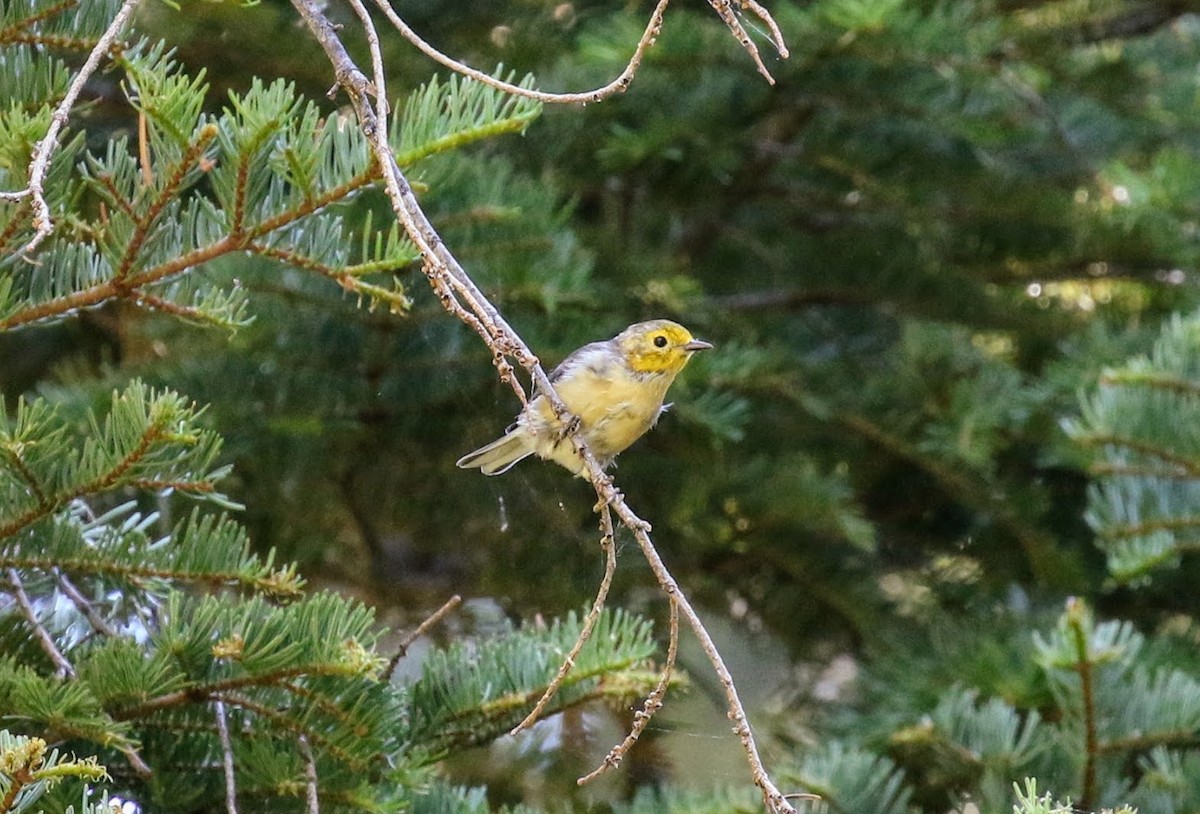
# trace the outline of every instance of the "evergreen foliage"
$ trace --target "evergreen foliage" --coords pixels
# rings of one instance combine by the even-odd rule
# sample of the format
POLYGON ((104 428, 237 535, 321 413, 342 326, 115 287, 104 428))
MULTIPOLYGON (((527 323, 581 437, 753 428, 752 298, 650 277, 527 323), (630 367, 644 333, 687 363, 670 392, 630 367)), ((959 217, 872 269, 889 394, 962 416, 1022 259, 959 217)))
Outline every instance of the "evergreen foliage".
POLYGON ((1121 582, 1143 579, 1154 569, 1178 565, 1181 555, 1196 549, 1200 498, 1200 423, 1197 419, 1197 355, 1200 351, 1200 315, 1175 315, 1166 323, 1150 354, 1133 358, 1120 367, 1106 370, 1085 403, 1082 419, 1068 426, 1077 442, 1097 451, 1090 469, 1096 478, 1089 492, 1088 522, 1095 530, 1108 559, 1108 567, 1114 579, 1121 582))
MULTIPOLYGON (((1200 319, 1195 285, 1200 116, 1194 102, 1200 23, 1189 5, 1135 0, 937 3, 920 0, 773 2, 793 54, 767 88, 705 9, 674 9, 630 92, 611 103, 559 111, 450 76, 402 54, 389 63, 408 90, 389 137, 442 236, 547 363, 640 317, 676 316, 721 349, 689 368, 659 429, 623 458, 618 480, 645 510, 688 591, 802 662, 769 702, 780 785, 822 795, 810 810, 864 814, 1109 811, 1174 814, 1200 809, 1200 663, 1194 602, 1200 319), (805 671, 836 654, 858 674, 832 695, 805 671)), ((516 407, 481 347, 418 282, 419 258, 374 189, 379 175, 359 129, 321 96, 325 67, 302 93, 263 56, 252 78, 227 73, 220 39, 205 31, 196 44, 128 33, 87 91, 52 158, 45 191, 57 229, 32 258, 16 255, 33 231, 27 197, 0 202, 0 811, 107 811, 88 785, 157 812, 220 809, 229 758, 244 811, 303 811, 313 768, 323 811, 496 811, 495 796, 443 763, 503 736, 540 695, 580 629, 576 609, 595 584, 594 525, 584 488, 532 462, 500 480, 466 479, 452 460, 501 428, 516 407), (560 614, 433 650, 414 677, 385 681, 386 631, 368 605, 328 589, 328 583, 410 597, 430 578, 435 586, 510 597, 516 609, 560 614)), ((453 16, 413 8, 412 20, 450 51, 538 72, 539 86, 588 87, 619 72, 644 20, 590 0, 554 7, 465 3, 453 16)), ((0 189, 23 187, 30 156, 80 61, 118 9, 116 0, 28 0, 0 9, 0 189)), ((630 703, 656 683, 650 622, 624 611, 606 611, 551 708, 630 703)), ((758 811, 752 788, 708 788, 701 769, 680 764, 670 779, 614 793, 613 812, 758 811)), ((300 52, 295 30, 268 31, 282 7, 144 11, 169 34, 221 12, 258 34, 256 47, 300 52)), ((637 587, 617 586, 622 601, 643 603, 637 587)))

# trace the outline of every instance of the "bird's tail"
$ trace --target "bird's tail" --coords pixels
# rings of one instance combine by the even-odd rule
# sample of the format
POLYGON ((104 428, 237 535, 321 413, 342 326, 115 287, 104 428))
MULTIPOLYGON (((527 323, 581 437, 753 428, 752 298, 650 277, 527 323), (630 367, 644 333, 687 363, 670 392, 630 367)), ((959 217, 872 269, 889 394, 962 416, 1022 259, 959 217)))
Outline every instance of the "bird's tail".
POLYGON ((457 461, 457 467, 466 469, 478 468, 486 475, 496 475, 504 473, 514 465, 535 452, 533 440, 523 427, 517 427, 502 437, 464 456, 457 461))

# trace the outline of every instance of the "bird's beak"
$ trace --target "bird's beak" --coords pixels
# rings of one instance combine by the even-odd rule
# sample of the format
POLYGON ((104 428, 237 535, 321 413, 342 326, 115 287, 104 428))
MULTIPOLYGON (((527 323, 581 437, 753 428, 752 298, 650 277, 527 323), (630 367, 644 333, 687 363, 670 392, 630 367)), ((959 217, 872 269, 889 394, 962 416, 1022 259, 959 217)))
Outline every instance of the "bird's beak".
POLYGON ((685 351, 692 352, 703 350, 712 349, 714 346, 710 343, 706 341, 698 339, 693 339, 682 346, 685 351))

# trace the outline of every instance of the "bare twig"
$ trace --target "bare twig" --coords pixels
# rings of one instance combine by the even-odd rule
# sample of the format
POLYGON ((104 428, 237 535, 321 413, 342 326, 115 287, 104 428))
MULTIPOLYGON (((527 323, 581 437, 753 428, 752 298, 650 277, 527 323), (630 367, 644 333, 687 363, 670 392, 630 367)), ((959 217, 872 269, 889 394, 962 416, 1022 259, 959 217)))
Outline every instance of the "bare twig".
MULTIPOLYGON (((749 54, 759 72, 772 86, 776 82, 763 62, 757 47, 739 20, 733 5, 733 0, 709 0, 710 4, 730 30, 732 34, 749 54)), ((759 5, 758 10, 766 11, 759 5)))
POLYGON ((668 687, 677 656, 679 636, 679 626, 678 603, 673 598, 669 601, 670 611, 668 652, 658 683, 645 700, 642 709, 635 712, 632 726, 625 739, 608 753, 601 764, 591 772, 577 779, 577 784, 582 786, 595 779, 609 769, 617 767, 627 752, 637 741, 654 715, 663 706, 662 702, 668 687))
POLYGON ((516 734, 530 727, 540 718, 549 702, 558 691, 569 672, 574 666, 576 658, 590 637, 596 622, 599 618, 604 607, 616 569, 615 537, 611 514, 607 505, 603 505, 600 512, 601 516, 600 524, 602 533, 600 544, 606 558, 605 569, 591 609, 585 618, 580 632, 574 644, 561 664, 557 673, 533 708, 521 722, 511 730, 510 734, 516 734))
MULTIPOLYGON (((329 57, 339 82, 346 91, 379 162, 393 211, 423 257, 423 272, 447 309, 458 315, 481 336, 496 356, 511 356, 529 372, 538 390, 544 394, 564 426, 569 426, 569 414, 535 356, 484 295, 448 249, 424 213, 387 142, 387 106, 383 64, 378 38, 367 10, 359 0, 349 0, 363 27, 371 54, 373 81, 368 81, 349 56, 331 24, 324 17, 315 0, 291 0, 329 57), (372 96, 377 101, 374 109, 369 102, 372 96)), ((663 591, 675 602, 702 645, 725 692, 729 716, 746 754, 753 778, 770 812, 796 812, 786 796, 775 787, 763 766, 748 720, 729 672, 703 624, 662 561, 649 535, 650 525, 633 513, 578 433, 568 434, 584 462, 586 474, 596 490, 600 506, 611 506, 623 524, 630 529, 651 566, 663 591)))
POLYGON ((44 185, 51 157, 58 144, 58 139, 84 86, 98 68, 102 59, 107 55, 138 4, 139 0, 124 0, 115 17, 95 45, 54 112, 47 132, 35 147, 29 167, 28 185, 23 189, 15 192, 0 193, 1 199, 14 200, 28 196, 32 200, 34 235, 21 249, 13 253, 13 257, 28 256, 51 234, 53 227, 49 207, 45 198, 44 185))
POLYGON ((319 814, 319 805, 316 764, 312 749, 306 736, 302 735, 298 738, 300 752, 305 764, 306 798, 306 814, 319 814))
POLYGON ((420 51, 434 61, 458 73, 512 95, 522 96, 546 103, 595 103, 628 89, 632 82, 648 48, 655 44, 663 23, 663 19, 669 0, 659 0, 638 43, 624 70, 614 80, 603 86, 589 91, 556 93, 536 90, 507 82, 471 67, 444 54, 420 37, 395 11, 388 0, 375 0, 376 6, 383 12, 394 27, 420 51))
POLYGON ((404 637, 398 646, 395 654, 390 660, 382 675, 383 681, 390 681, 399 662, 407 653, 408 648, 418 639, 423 636, 461 603, 462 599, 461 595, 455 594, 433 613, 424 620, 410 633, 404 637))
POLYGON ((611 494, 610 504, 624 525, 631 529, 661 588, 679 607, 714 669, 726 697, 729 718, 733 723, 733 731, 739 737, 751 768, 752 778, 762 793, 768 809, 773 812, 795 812, 788 798, 775 787, 764 767, 745 712, 732 677, 704 624, 664 564, 649 535, 650 526, 628 508, 623 495, 609 485, 608 490, 611 494))
POLYGON ((7 568, 6 573, 11 592, 23 616, 31 627, 40 646, 56 667, 56 675, 61 678, 74 678, 76 674, 74 668, 57 646, 52 637, 39 620, 26 592, 20 575, 16 568, 7 568))
MULTIPOLYGON (((70 662, 58 647, 50 634, 39 621, 26 592, 19 573, 16 568, 7 568, 5 573, 15 600, 23 615, 34 630, 34 634, 43 650, 56 666, 56 675, 63 678, 73 678, 77 675, 70 662)), ((97 630, 104 629, 111 635, 112 631, 90 608, 86 601, 74 586, 61 574, 56 572, 60 585, 75 602, 75 596, 83 603, 81 608, 95 627, 99 623, 97 630)), ((152 776, 152 771, 133 745, 117 743, 114 747, 124 754, 134 772, 145 778, 152 776)))
POLYGON ((117 636, 116 632, 95 610, 88 600, 62 571, 56 568, 53 572, 60 589, 71 601, 80 612, 88 619, 89 623, 96 632, 109 637, 117 636))
POLYGON ((232 745, 227 722, 225 703, 217 698, 214 702, 214 713, 219 737, 222 749, 225 784, 225 797, 227 814, 237 814, 237 803, 236 778, 232 745))

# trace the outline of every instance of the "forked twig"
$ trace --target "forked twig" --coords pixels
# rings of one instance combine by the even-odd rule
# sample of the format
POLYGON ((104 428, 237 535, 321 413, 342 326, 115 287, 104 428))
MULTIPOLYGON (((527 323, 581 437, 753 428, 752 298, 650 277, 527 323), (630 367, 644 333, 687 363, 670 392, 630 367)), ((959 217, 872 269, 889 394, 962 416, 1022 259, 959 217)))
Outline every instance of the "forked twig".
POLYGON ((676 660, 679 640, 679 624, 678 605, 673 596, 669 602, 670 611, 668 653, 658 683, 645 700, 642 709, 636 711, 630 731, 622 742, 611 749, 599 766, 589 773, 577 779, 577 784, 582 786, 592 781, 611 768, 616 768, 630 748, 635 744, 654 715, 662 706, 676 660))
POLYGON ((28 256, 49 236, 53 228, 49 206, 45 198, 44 186, 51 158, 58 143, 58 139, 84 86, 98 68, 102 58, 108 53, 140 0, 124 0, 113 20, 98 40, 52 115, 48 131, 35 147, 29 167, 28 183, 24 189, 13 192, 0 192, 0 199, 15 200, 29 196, 32 202, 34 235, 22 248, 13 253, 12 257, 28 256))
MULTIPOLYGON (((336 31, 322 13, 315 0, 291 0, 330 59, 339 82, 346 91, 379 163, 393 210, 408 235, 421 252, 424 273, 443 303, 454 303, 470 314, 467 323, 482 337, 494 354, 512 357, 530 373, 536 387, 545 395, 559 419, 567 426, 569 414, 534 355, 467 274, 433 228, 401 170, 388 143, 386 89, 383 62, 377 34, 367 10, 359 0, 349 0, 364 29, 371 55, 373 80, 368 80, 349 57, 336 31)), ((771 813, 796 812, 786 796, 776 788, 764 768, 745 713, 730 674, 704 625, 670 574, 649 537, 650 526, 629 508, 578 433, 568 434, 584 462, 587 474, 602 505, 611 506, 623 524, 633 532, 663 591, 672 599, 696 634, 725 691, 729 716, 746 754, 754 781, 771 813)))
POLYGON ((397 647, 397 651, 390 660, 382 675, 383 681, 390 681, 399 662, 407 653, 408 648, 418 639, 423 636, 461 603, 462 599, 461 595, 455 594, 438 609, 424 620, 411 632, 403 638, 397 647))
MULTIPOLYGON (((757 47, 741 23, 733 6, 733 0, 709 0, 710 5, 718 14, 734 36, 750 56, 759 72, 770 84, 775 85, 775 80, 765 65, 757 47)), ((766 17, 775 31, 779 30, 768 13, 766 17)), ((755 2, 756 12, 767 13, 764 9, 755 2)), ((787 57, 787 51, 785 46, 782 50, 782 56, 787 57)))
POLYGON ((604 607, 616 569, 615 536, 611 515, 606 504, 601 509, 601 518, 600 523, 602 534, 600 544, 606 559, 604 572, 592 606, 584 621, 576 641, 561 664, 557 673, 531 711, 510 733, 515 735, 531 726, 540 718, 549 702, 558 691, 569 672, 574 666, 576 658, 590 637, 596 622, 599 618, 604 607))

